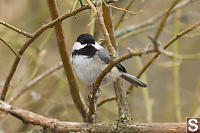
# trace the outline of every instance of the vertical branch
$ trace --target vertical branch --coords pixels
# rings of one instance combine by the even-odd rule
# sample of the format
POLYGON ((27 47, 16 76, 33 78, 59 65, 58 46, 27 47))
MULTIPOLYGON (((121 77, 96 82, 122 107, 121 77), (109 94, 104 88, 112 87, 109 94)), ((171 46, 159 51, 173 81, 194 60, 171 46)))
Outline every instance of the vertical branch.
MULTIPOLYGON (((120 122, 123 122, 129 115, 129 111, 127 98, 126 95, 127 97, 125 90, 121 87, 120 80, 121 79, 117 79, 114 83, 115 92, 116 96, 116 100, 118 105, 119 114, 119 118, 120 122)), ((116 50, 117 48, 117 42, 115 38, 114 30, 112 20, 112 14, 111 7, 110 7, 107 5, 103 5, 103 13, 104 21, 110 37, 111 42, 115 48, 116 50)))
MULTIPOLYGON (((93 8, 94 13, 98 18, 99 22, 102 27, 104 34, 105 37, 107 41, 108 45, 108 49, 112 57, 116 56, 115 55, 115 50, 114 45, 111 41, 109 34, 104 21, 102 10, 101 8, 102 4, 101 2, 97 3, 96 8, 94 5, 90 0, 86 0, 89 5, 91 8, 92 10, 93 8)), ((89 111, 87 115, 87 121, 93 123, 96 121, 96 115, 95 113, 96 109, 96 105, 95 96, 98 89, 98 86, 97 88, 95 84, 93 88, 90 92, 89 99, 90 102, 88 103, 90 104, 89 107, 89 111)), ((114 34, 114 30, 112 33, 114 34)))
POLYGON ((116 54, 114 46, 111 41, 109 35, 108 30, 107 32, 106 26, 104 22, 103 14, 101 8, 102 3, 100 2, 97 3, 96 8, 94 5, 90 0, 86 0, 91 8, 91 10, 92 8, 95 14, 98 18, 98 20, 103 30, 104 35, 107 42, 109 53, 110 51, 111 57, 115 57, 116 55, 114 54, 116 54))
POLYGON ((117 43, 116 39, 115 38, 115 34, 112 21, 112 14, 111 7, 107 5, 103 5, 103 14, 104 22, 110 38, 110 40, 115 49, 117 49, 118 44, 117 43))
MULTIPOLYGON (((66 75, 69 83, 70 89, 71 94, 74 102, 77 108, 81 114, 84 120, 85 120, 86 116, 86 109, 87 109, 85 104, 79 93, 79 89, 76 81, 75 78, 72 67, 70 61, 70 57, 67 51, 66 50, 66 44, 64 40, 64 35, 62 27, 61 22, 57 24, 54 27, 56 34, 57 42, 60 54, 63 64, 65 72, 66 75)), ((56 2, 55 0, 47 0, 51 16, 53 20, 58 18, 59 16, 57 7, 56 2)))
POLYGON ((123 122, 128 119, 127 118, 129 115, 129 111, 127 97, 125 90, 121 87, 120 83, 120 79, 117 79, 116 83, 115 81, 114 84, 115 92, 116 96, 116 100, 118 105, 119 114, 119 118, 120 122, 123 122))
MULTIPOLYGON (((174 103, 175 107, 176 121, 179 122, 181 121, 181 109, 180 105, 179 88, 180 88, 179 85, 180 81, 179 76, 179 65, 174 65, 173 68, 173 81, 174 85, 173 83, 174 95, 174 103)), ((175 23, 174 25, 175 33, 176 35, 179 31, 179 21, 181 13, 179 9, 177 13, 176 14, 175 23)), ((179 45, 178 41, 178 39, 173 46, 173 52, 174 54, 178 54, 178 48, 179 50, 178 43, 179 45)), ((175 58, 173 58, 173 60, 175 63, 177 59, 175 58)))

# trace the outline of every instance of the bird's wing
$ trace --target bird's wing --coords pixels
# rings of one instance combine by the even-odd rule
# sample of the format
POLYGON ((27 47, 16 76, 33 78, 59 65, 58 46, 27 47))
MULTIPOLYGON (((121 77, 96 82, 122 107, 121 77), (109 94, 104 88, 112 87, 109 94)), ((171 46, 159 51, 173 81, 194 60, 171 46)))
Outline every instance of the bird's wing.
MULTIPOLYGON (((111 61, 111 57, 109 53, 106 49, 103 48, 101 49, 97 51, 96 50, 96 54, 100 60, 107 64, 109 64, 111 61)), ((123 64, 121 63, 119 63, 115 65, 118 69, 118 70, 122 72, 127 73, 127 71, 123 64)))

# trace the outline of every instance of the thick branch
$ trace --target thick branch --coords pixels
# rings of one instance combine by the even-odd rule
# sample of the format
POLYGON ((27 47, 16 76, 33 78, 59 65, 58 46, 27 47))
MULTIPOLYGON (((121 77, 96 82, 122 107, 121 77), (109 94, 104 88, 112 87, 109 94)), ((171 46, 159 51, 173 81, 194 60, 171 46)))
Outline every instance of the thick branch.
MULTIPOLYGON (((84 120, 85 120, 86 116, 86 113, 87 107, 84 102, 79 93, 79 89, 74 75, 72 67, 70 61, 70 57, 68 51, 66 51, 66 45, 64 37, 64 35, 61 23, 59 23, 54 26, 54 27, 56 34, 57 42, 60 54, 63 64, 63 65, 65 72, 67 78, 69 83, 70 89, 71 94, 74 102, 77 108, 81 114, 84 120)), ((57 6, 55 0, 47 0, 51 16, 53 20, 59 17, 57 6)))
POLYGON ((162 132, 169 133, 182 133, 186 131, 186 124, 184 123, 133 123, 126 124, 114 123, 99 123, 91 124, 87 123, 69 122, 65 122, 54 119, 48 118, 41 115, 39 115, 29 111, 16 108, 15 108, 8 104, 2 101, 0 101, 0 110, 10 114, 15 117, 19 119, 26 124, 30 124, 42 126, 43 127, 47 129, 45 130, 56 132, 85 132, 90 132, 94 133, 105 132, 109 133, 110 132, 133 133, 131 132, 144 133, 149 132, 158 133, 162 132))

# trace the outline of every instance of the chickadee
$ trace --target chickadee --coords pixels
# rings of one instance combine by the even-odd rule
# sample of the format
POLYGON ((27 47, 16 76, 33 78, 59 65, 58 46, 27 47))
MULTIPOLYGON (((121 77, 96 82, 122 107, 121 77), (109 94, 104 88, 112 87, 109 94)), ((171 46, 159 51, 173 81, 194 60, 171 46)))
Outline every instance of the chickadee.
MULTIPOLYGON (((75 70, 80 79, 86 83, 88 85, 92 85, 95 81, 98 76, 106 67, 111 61, 111 57, 109 53, 109 52, 96 42, 92 35, 85 33, 86 34, 81 34, 77 39, 72 49, 72 62, 75 70)), ((100 84, 104 84, 111 80, 115 80, 116 78, 120 77, 126 80, 135 86, 146 87, 147 85, 139 79, 132 75, 128 74, 126 69, 121 62, 117 64, 111 70, 104 78, 100 84)))

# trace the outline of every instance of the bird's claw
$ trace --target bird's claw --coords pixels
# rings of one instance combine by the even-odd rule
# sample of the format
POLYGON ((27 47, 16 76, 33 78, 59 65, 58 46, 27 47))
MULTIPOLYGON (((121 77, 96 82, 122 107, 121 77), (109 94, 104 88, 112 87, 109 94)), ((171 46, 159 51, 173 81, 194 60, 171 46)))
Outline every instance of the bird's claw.
MULTIPOLYGON (((90 94, 87 95, 87 99, 90 103, 91 98, 90 94)), ((99 97, 95 95, 94 102, 96 102, 98 98, 99 97)))

